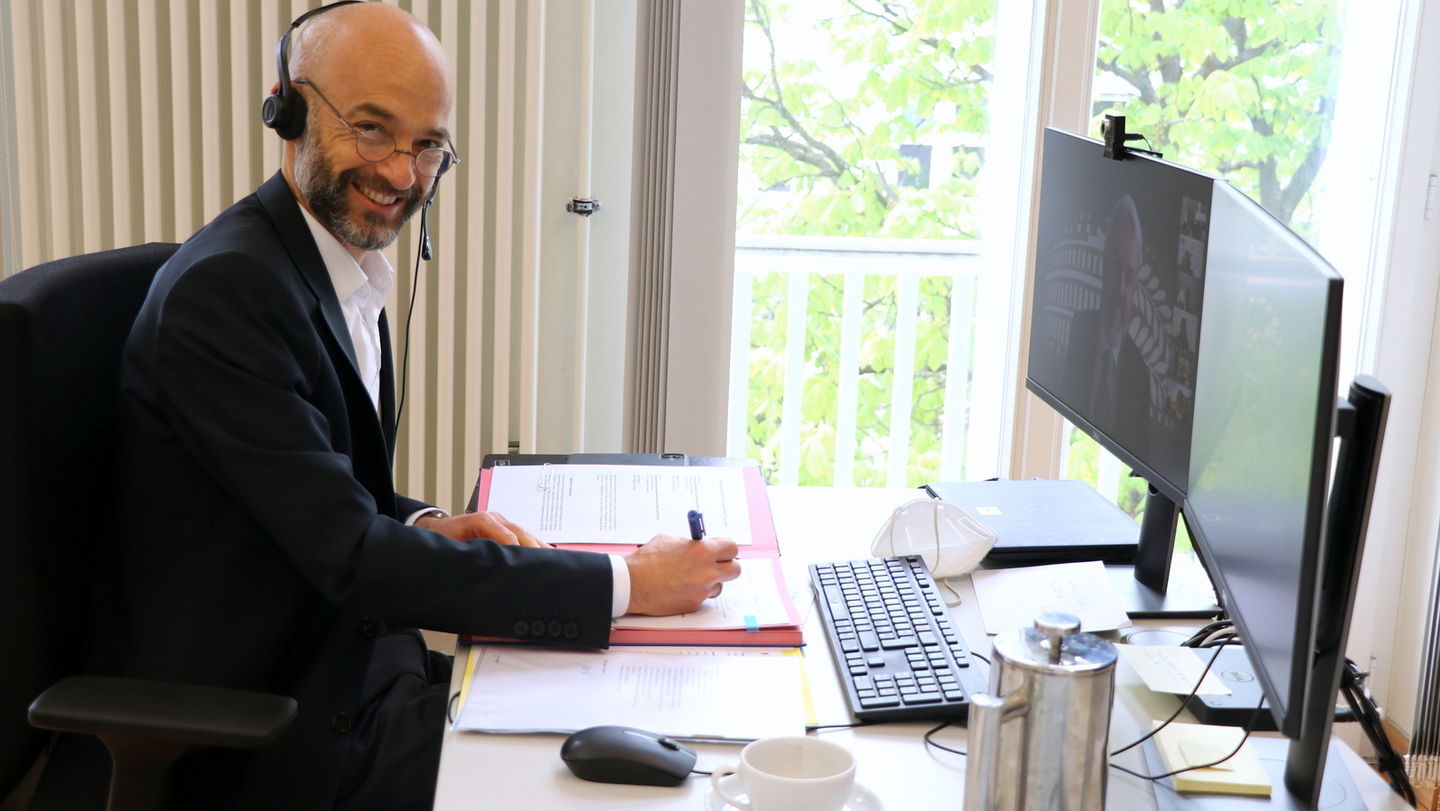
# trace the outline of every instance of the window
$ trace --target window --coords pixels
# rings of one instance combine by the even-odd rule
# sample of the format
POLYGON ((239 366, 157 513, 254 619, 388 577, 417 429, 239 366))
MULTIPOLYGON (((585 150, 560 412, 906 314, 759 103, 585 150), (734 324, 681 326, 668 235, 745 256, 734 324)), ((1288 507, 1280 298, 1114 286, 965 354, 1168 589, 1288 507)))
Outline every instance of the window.
MULTIPOLYGON (((1096 58, 1091 135, 1097 137, 1104 113, 1125 114, 1127 131, 1144 133, 1151 147, 1164 153, 1165 159, 1224 178, 1267 209, 1324 254, 1346 278, 1346 360, 1341 381, 1351 376, 1359 346, 1366 286, 1370 275, 1369 256, 1355 246, 1370 244, 1376 223, 1353 213, 1374 211, 1381 150, 1372 148, 1336 153, 1335 143, 1348 143, 1351 126, 1382 127, 1374 117, 1374 90, 1391 86, 1391 61, 1357 58, 1374 37, 1393 43, 1395 15, 1393 3, 1367 4, 1364 25, 1346 25, 1347 0, 1245 4, 1218 9, 1210 4, 1102 0, 1096 58), (1343 210, 1345 222, 1334 221, 1343 210)), ((1091 481, 1133 515, 1144 507, 1144 485, 1080 431, 1069 431, 1063 476, 1091 481)))
POLYGON ((1017 120, 1024 93, 1004 93, 1005 81, 1024 87, 1029 17, 1003 16, 994 0, 882 3, 865 0, 793 3, 752 0, 746 6, 733 338, 730 453, 760 459, 772 482, 912 486, 942 478, 985 477, 1000 473, 1004 363, 1015 235, 1014 178, 1022 174, 1019 150, 999 145, 993 123, 1017 120))

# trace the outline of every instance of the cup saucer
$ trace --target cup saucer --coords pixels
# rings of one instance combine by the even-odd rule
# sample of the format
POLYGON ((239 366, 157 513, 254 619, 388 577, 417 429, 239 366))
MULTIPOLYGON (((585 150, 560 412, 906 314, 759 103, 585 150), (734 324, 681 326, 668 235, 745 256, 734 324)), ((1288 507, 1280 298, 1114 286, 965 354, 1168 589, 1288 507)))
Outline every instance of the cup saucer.
MULTIPOLYGON (((883 811, 883 804, 873 792, 862 784, 856 783, 849 798, 842 811, 883 811)), ((706 793, 705 804, 706 811, 736 811, 735 807, 730 805, 717 795, 713 789, 706 793)), ((743 790, 743 781, 737 773, 721 778, 731 794, 742 800, 748 800, 748 796, 743 790)))

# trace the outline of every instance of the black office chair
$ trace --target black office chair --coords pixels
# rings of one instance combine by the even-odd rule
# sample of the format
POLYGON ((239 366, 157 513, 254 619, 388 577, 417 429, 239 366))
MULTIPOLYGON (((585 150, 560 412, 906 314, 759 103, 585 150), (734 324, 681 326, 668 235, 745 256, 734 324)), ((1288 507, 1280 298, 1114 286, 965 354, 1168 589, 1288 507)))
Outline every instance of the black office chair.
POLYGON ((156 271, 178 246, 154 243, 48 262, 0 281, 0 611, 0 800, 17 786, 40 755, 50 734, 31 727, 94 734, 104 741, 112 760, 109 808, 162 808, 171 765, 187 751, 206 746, 257 748, 276 740, 293 718, 296 706, 292 698, 242 691, 83 674, 93 628, 91 610, 96 568, 113 536, 111 514, 112 435, 122 346, 156 271))

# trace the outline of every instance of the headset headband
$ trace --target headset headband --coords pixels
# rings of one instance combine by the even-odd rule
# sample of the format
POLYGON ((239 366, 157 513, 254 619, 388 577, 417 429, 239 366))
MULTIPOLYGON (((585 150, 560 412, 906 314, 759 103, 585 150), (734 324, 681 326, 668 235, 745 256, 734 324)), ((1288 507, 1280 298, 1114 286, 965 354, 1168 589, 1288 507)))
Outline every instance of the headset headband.
POLYGON ((263 100, 261 112, 262 122, 286 140, 295 140, 303 132, 307 115, 307 106, 304 98, 292 87, 288 66, 288 55, 292 33, 311 18, 340 6, 358 3, 364 0, 341 0, 309 10, 295 19, 280 40, 276 48, 276 60, 278 79, 278 89, 263 100))

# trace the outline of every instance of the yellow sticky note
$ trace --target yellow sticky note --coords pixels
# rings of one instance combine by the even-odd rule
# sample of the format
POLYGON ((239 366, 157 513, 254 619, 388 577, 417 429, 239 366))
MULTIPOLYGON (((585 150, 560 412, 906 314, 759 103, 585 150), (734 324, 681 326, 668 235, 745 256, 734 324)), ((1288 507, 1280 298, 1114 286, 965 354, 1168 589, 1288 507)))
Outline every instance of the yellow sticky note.
MULTIPOLYGON (((1226 757, 1234 748, 1234 744, 1220 745, 1213 741, 1182 740, 1178 747, 1184 763, 1191 764, 1210 763, 1226 757)), ((1233 763, 1235 757, 1215 764, 1212 768, 1217 770, 1232 771, 1236 770, 1233 763)))
MULTIPOLYGON (((1182 772, 1171 777, 1176 792, 1227 794, 1269 797, 1272 783, 1248 741, 1231 758, 1214 766, 1182 772)), ((1155 739, 1167 772, 1217 760, 1235 749, 1245 733, 1239 728, 1180 723, 1173 723, 1158 732, 1155 739)))

